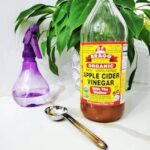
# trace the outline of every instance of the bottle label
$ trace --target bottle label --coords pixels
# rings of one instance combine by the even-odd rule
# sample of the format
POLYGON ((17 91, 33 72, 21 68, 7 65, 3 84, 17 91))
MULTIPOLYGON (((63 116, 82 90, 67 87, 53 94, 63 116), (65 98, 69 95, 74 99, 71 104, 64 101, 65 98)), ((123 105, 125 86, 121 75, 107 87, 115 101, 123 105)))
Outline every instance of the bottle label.
POLYGON ((127 49, 128 45, 127 42, 83 42, 82 44, 81 42, 80 58, 81 64, 81 68, 80 73, 81 77, 81 97, 82 101, 89 103, 94 103, 98 105, 119 105, 123 103, 124 103, 124 98, 126 79, 127 57, 127 49))

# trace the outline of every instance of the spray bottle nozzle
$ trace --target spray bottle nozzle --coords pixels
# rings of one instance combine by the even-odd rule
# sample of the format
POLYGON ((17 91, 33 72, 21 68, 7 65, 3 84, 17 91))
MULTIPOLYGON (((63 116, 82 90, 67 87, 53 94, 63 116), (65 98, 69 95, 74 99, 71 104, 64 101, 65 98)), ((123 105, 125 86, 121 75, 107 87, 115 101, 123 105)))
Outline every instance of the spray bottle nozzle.
POLYGON ((34 53, 37 58, 41 59, 42 57, 38 43, 37 35, 39 31, 39 26, 35 24, 30 27, 29 28, 26 33, 23 41, 24 45, 25 45, 24 54, 23 56, 25 57, 27 55, 29 57, 31 56, 32 58, 33 54, 34 53), (27 47, 29 48, 26 48, 27 47))

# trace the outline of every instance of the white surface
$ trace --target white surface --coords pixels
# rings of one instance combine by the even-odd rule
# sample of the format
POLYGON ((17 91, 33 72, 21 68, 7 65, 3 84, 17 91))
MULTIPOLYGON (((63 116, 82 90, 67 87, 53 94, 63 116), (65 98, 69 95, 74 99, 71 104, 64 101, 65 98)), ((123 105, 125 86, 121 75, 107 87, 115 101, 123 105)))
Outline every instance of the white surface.
MULTIPOLYGON (((1 101, 0 108, 0 149, 5 150, 45 150, 49 149, 60 150, 75 150, 80 149, 93 150, 97 150, 99 149, 87 138, 83 135, 67 121, 57 122, 51 121, 49 117, 45 115, 44 110, 48 105, 43 106, 34 108, 23 108, 18 106, 11 97, 1 97, 0 100, 1 101)), ((150 105, 149 96, 150 98, 149 88, 141 85, 136 86, 133 91, 128 93, 128 100, 126 104, 126 111, 123 117, 120 121, 112 123, 106 124, 100 123, 96 123, 88 120, 83 117, 79 107, 80 100, 79 99, 79 93, 73 87, 73 86, 68 84, 59 94, 54 95, 51 99, 56 104, 67 106, 70 112, 74 117, 85 125, 108 143, 109 147, 109 150, 150 150, 150 117, 149 119, 150 111, 149 107, 150 105)))

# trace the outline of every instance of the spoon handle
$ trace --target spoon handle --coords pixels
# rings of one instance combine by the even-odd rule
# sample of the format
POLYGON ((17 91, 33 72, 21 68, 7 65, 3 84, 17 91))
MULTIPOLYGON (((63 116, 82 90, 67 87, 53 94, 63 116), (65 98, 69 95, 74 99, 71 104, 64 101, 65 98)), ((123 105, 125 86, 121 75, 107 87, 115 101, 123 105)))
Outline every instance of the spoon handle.
POLYGON ((101 139, 91 131, 87 128, 72 117, 68 114, 66 113, 62 115, 68 120, 76 127, 83 133, 89 137, 96 145, 102 149, 106 149, 107 148, 107 144, 101 139))

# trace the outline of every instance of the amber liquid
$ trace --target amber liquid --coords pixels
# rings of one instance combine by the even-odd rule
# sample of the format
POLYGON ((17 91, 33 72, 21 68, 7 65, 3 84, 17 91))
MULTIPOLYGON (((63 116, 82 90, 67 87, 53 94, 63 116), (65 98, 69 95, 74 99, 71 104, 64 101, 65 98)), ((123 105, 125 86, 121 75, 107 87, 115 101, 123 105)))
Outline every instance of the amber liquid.
POLYGON ((113 122, 119 120, 122 116, 124 111, 125 105, 124 103, 117 106, 103 106, 92 104, 86 103, 81 101, 81 109, 85 117, 93 121, 100 122, 113 122))

